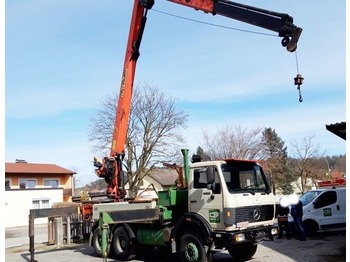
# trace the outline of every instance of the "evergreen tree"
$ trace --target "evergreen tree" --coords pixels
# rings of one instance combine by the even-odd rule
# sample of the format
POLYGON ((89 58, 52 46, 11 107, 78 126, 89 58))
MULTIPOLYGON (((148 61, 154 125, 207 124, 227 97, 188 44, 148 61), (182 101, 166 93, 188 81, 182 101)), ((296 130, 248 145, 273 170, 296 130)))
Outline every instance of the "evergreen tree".
POLYGON ((274 129, 270 128, 265 128, 262 134, 262 141, 263 149, 266 160, 267 165, 270 172, 273 192, 275 194, 277 189, 281 190, 283 194, 289 194, 293 192, 293 189, 291 183, 293 180, 292 172, 288 167, 288 163, 287 159, 288 157, 287 152, 287 148, 285 145, 283 140, 279 137, 274 129))
POLYGON ((204 157, 205 155, 205 153, 202 147, 198 146, 196 152, 197 155, 204 157))

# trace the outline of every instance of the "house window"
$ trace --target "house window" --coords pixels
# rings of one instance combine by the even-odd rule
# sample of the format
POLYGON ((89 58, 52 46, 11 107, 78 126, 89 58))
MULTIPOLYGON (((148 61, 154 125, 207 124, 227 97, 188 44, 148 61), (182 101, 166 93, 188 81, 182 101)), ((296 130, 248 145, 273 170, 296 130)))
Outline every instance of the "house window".
POLYGON ((22 189, 35 188, 36 186, 36 180, 34 179, 20 179, 19 182, 20 189, 22 189))
POLYGON ((32 200, 32 208, 35 209, 50 208, 50 200, 48 199, 40 199, 38 200, 32 200))
POLYGON ((11 179, 5 179, 5 189, 11 189, 11 179))
POLYGON ((59 180, 57 179, 44 179, 44 187, 56 188, 59 187, 59 180))

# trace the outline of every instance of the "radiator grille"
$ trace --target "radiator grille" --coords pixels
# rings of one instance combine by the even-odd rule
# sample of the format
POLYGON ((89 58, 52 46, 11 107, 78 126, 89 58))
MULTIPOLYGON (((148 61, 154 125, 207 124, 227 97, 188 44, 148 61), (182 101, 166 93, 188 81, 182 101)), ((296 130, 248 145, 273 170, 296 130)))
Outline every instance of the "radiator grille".
POLYGON ((272 205, 264 205, 262 206, 250 206, 246 207, 236 208, 235 213, 235 223, 243 222, 247 221, 251 223, 256 222, 270 220, 272 220, 274 216, 274 206, 272 205))

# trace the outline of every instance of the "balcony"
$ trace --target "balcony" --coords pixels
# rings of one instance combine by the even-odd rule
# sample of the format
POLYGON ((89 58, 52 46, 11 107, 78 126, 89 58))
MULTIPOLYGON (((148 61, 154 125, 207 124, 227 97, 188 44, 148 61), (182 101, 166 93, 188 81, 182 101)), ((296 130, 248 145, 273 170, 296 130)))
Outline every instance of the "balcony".
POLYGON ((65 195, 72 196, 72 192, 73 192, 72 188, 64 188, 63 191, 63 195, 65 195))

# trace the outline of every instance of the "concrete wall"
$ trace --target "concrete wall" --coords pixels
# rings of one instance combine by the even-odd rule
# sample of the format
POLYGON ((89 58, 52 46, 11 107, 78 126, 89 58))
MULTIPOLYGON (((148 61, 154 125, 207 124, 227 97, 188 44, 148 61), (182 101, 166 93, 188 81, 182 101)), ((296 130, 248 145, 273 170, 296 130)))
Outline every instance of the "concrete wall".
MULTIPOLYGON (((63 188, 56 188, 54 189, 41 189, 5 190, 5 227, 28 226, 28 222, 29 210, 32 209, 37 208, 33 203, 34 200, 36 204, 39 204, 41 208, 50 208, 53 203, 59 202, 63 202, 63 188)), ((47 223, 47 218, 39 218, 35 220, 35 224, 47 223)))

